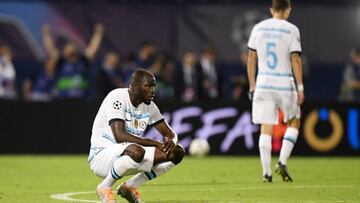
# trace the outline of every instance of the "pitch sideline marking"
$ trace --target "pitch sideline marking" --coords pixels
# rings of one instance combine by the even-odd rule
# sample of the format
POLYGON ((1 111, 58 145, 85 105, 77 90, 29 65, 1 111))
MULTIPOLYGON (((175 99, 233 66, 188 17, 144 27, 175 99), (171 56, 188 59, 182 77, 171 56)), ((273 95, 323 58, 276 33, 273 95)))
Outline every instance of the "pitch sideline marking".
POLYGON ((96 192, 92 191, 88 191, 86 192, 71 192, 59 194, 56 194, 49 196, 53 199, 67 201, 84 202, 101 203, 100 201, 92 200, 76 199, 72 198, 71 196, 79 195, 84 194, 92 194, 96 192))
MULTIPOLYGON (((94 200, 78 199, 72 198, 72 196, 80 195, 85 194, 93 194, 96 192, 94 191, 86 191, 84 192, 70 192, 58 194, 54 194, 50 196, 53 199, 66 201, 81 202, 102 203, 99 201, 94 200)), ((293 189, 298 189, 319 188, 328 187, 335 188, 342 188, 353 187, 350 185, 338 185, 334 186, 320 185, 304 186, 306 185, 300 185, 291 187, 293 189)), ((256 186, 254 187, 238 187, 226 188, 226 190, 248 190, 267 189, 271 189, 268 187, 260 186, 256 186)), ((320 202, 324 203, 338 203, 343 202, 345 201, 335 200, 316 200, 314 201, 310 200, 306 200, 303 202, 310 203, 316 203, 320 202)), ((153 190, 154 191, 174 191, 172 192, 181 191, 189 191, 186 189, 163 189, 165 188, 157 189, 152 189, 148 188, 145 190, 149 191, 153 190)), ((215 190, 215 189, 210 188, 204 189, 199 188, 194 191, 210 191, 215 190)), ((347 201, 350 202, 356 202, 354 201, 347 201)), ((218 187, 216 190, 219 191, 218 187)), ((285 187, 288 188, 290 187, 285 187)), ((221 202, 223 201, 218 201, 221 202)), ((263 201, 258 201, 261 202, 263 201)))

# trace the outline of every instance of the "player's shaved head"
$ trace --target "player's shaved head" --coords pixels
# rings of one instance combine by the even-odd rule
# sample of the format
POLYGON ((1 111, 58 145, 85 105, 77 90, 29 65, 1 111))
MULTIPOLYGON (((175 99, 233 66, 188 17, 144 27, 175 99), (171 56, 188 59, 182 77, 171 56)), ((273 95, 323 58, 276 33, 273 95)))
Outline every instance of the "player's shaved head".
POLYGON ((272 0, 272 9, 277 12, 282 11, 284 11, 291 7, 291 3, 290 0, 272 0))
POLYGON ((149 78, 150 79, 154 78, 154 76, 150 71, 143 69, 136 69, 132 75, 131 78, 131 85, 134 85, 141 84, 142 82, 146 82, 149 78))
POLYGON ((154 99, 155 93, 155 88, 156 82, 155 78, 153 74, 147 70, 143 69, 136 69, 132 75, 131 80, 129 92, 130 94, 130 98, 134 106, 136 106, 142 103, 143 102, 148 105, 154 99))

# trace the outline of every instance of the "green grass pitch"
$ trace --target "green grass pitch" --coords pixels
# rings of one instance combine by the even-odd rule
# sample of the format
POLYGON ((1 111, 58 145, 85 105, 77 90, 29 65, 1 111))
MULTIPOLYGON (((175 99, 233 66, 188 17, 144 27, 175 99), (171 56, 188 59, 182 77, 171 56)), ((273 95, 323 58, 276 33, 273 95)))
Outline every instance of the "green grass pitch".
MULTIPOLYGON (((330 157, 324 158, 302 157, 294 157, 289 162, 289 169, 294 179, 294 183, 283 183, 279 177, 274 175, 274 183, 266 184, 261 182, 261 167, 258 157, 218 157, 196 158, 186 157, 181 164, 162 176, 141 186, 142 200, 149 203, 174 203, 179 202, 190 203, 194 202, 233 203, 244 202, 275 203, 284 202, 327 203, 360 202, 360 158, 352 158, 330 157)), ((55 194, 74 193, 65 197, 83 201, 81 202, 99 202, 94 190, 99 180, 88 168, 86 156, 1 156, 0 158, 0 202, 9 203, 64 203, 73 201, 56 200, 49 197, 55 194)), ((117 200, 121 203, 125 201, 118 196, 117 200)), ((277 162, 273 159, 273 165, 277 162)))

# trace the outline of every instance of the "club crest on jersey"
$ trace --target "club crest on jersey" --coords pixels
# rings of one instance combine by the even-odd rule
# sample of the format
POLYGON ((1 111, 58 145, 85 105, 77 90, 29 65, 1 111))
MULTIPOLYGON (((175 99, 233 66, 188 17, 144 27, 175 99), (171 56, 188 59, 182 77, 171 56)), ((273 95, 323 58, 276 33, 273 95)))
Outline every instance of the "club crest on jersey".
POLYGON ((115 110, 119 110, 122 106, 122 105, 120 101, 116 101, 113 103, 113 107, 115 110))
POLYGON ((134 127, 137 129, 139 125, 139 123, 137 119, 135 119, 134 122, 134 127))

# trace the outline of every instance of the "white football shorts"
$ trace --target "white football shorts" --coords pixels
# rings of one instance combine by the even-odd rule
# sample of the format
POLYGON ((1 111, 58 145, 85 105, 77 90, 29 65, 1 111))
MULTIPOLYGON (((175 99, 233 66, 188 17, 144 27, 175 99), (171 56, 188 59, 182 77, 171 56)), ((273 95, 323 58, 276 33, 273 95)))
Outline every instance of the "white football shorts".
POLYGON ((287 92, 267 91, 255 90, 253 99, 252 108, 252 119, 253 123, 258 124, 271 124, 275 125, 279 123, 278 118, 278 111, 281 110, 284 114, 284 118, 283 120, 286 124, 289 120, 296 119, 300 119, 300 107, 296 104, 297 98, 297 92, 287 92))
MULTIPOLYGON (((135 143, 119 143, 112 146, 104 148, 100 147, 91 147, 88 160, 90 168, 94 174, 100 177, 104 178, 108 175, 112 168, 115 160, 121 157, 121 153, 122 154, 126 147, 135 143)), ((155 151, 155 147, 141 147, 145 149, 145 154, 143 160, 138 168, 127 172, 123 176, 128 175, 135 174, 139 172, 150 172, 153 166, 154 157, 155 151)))

